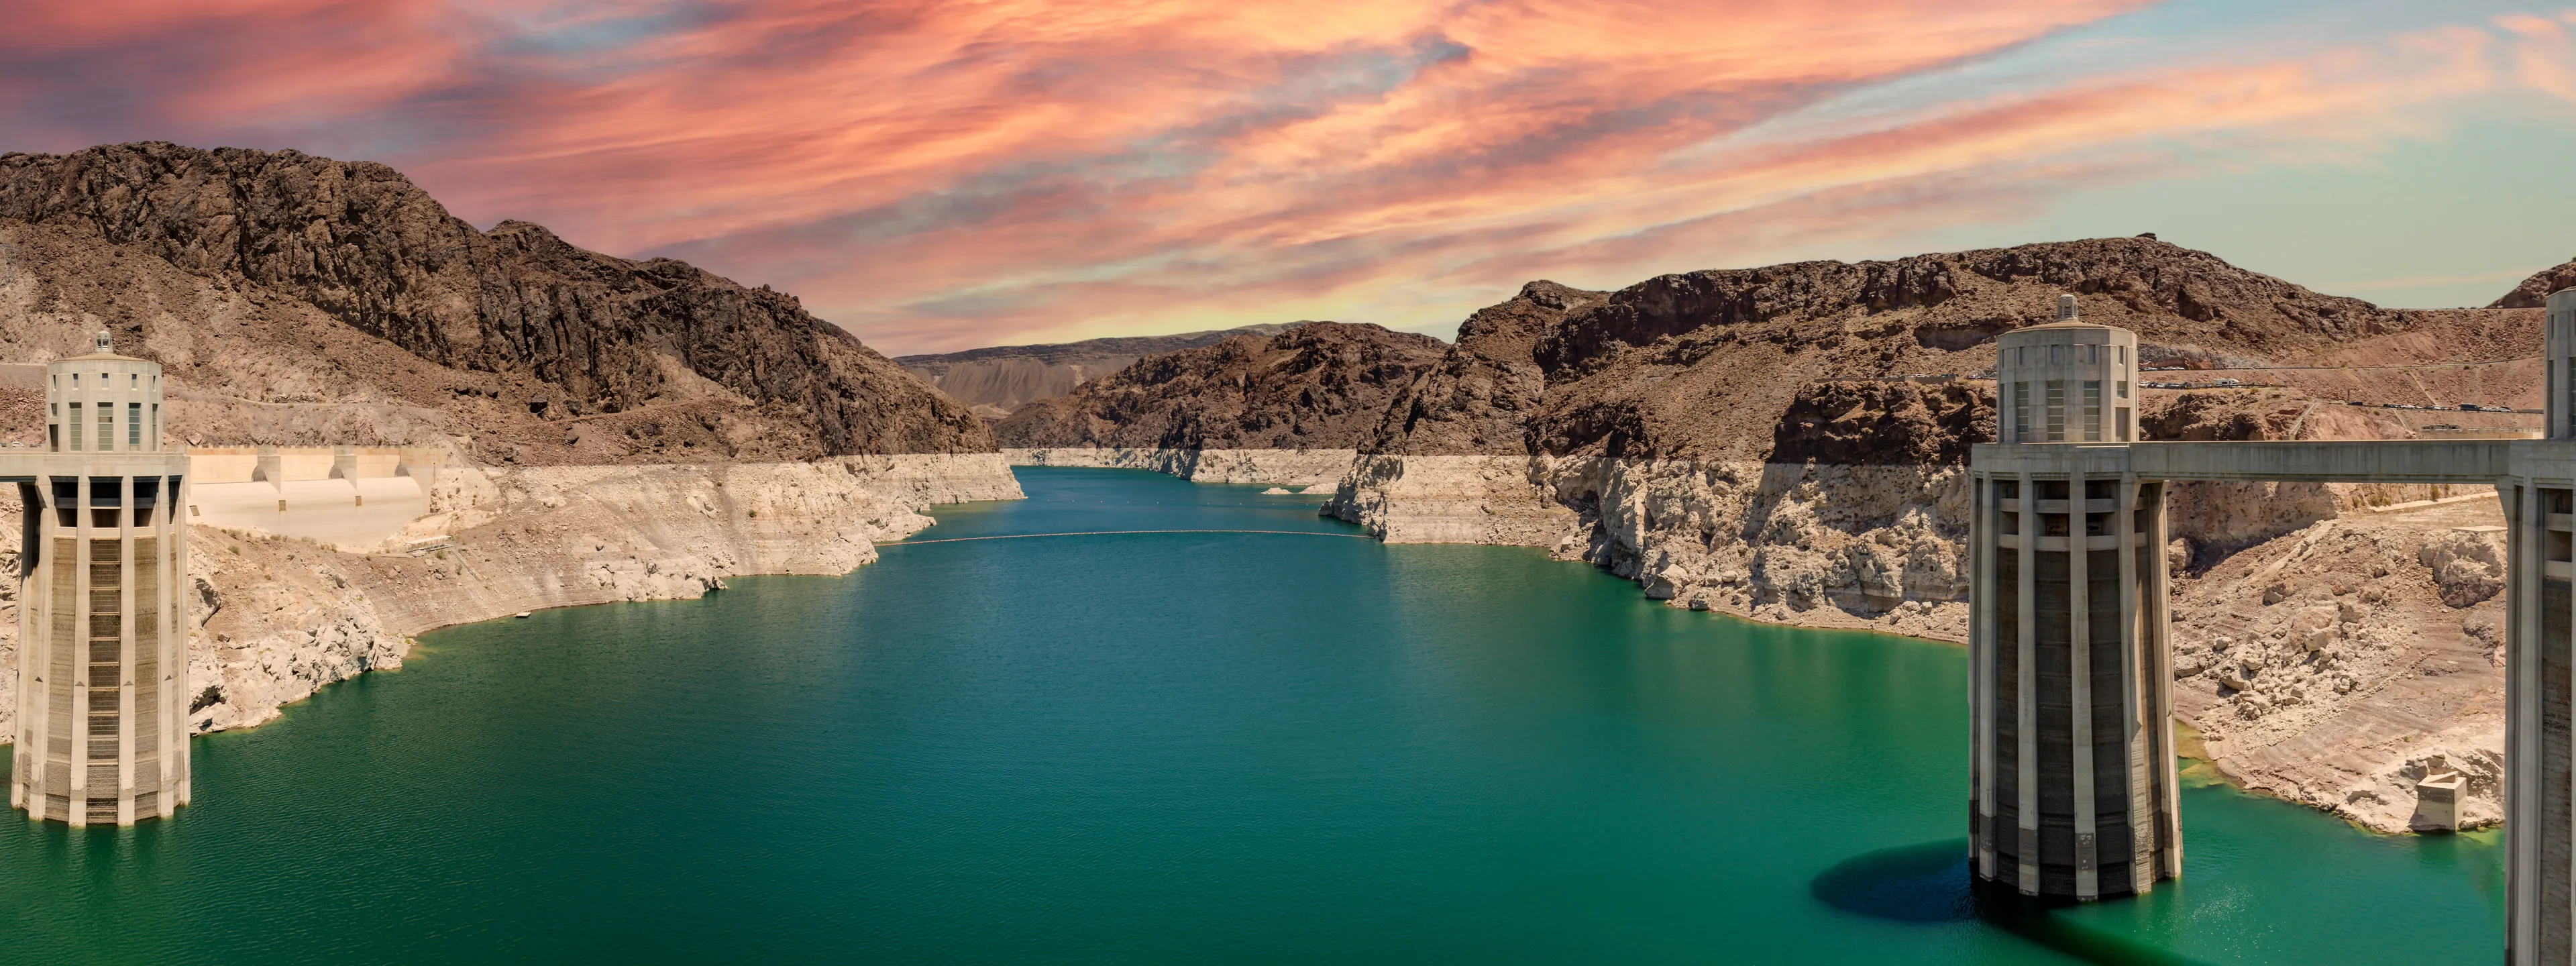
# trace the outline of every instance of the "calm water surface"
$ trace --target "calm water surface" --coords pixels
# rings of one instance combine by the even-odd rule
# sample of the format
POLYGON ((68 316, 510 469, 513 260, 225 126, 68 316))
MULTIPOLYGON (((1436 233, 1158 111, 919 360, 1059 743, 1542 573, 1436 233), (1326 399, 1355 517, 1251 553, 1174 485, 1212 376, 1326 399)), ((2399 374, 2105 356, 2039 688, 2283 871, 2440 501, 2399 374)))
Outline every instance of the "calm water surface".
MULTIPOLYGON (((1199 534, 1028 539, 899 546, 849 578, 748 578, 710 599, 561 610, 431 634, 406 669, 332 687, 268 727, 197 739, 196 803, 174 821, 115 831, 0 820, 0 961, 221 963, 490 962, 1252 963, 2135 962, 2495 961, 2501 953, 2500 837, 2376 838, 2317 813, 2211 786, 2185 791, 2188 877, 2145 899, 2029 916, 1972 908, 1961 891, 1966 761, 1963 649, 1902 639, 1764 627, 1651 605, 1628 583, 1521 548, 1402 546, 1316 536, 1199 534)), ((1312 501, 1132 472, 1022 469, 1030 501, 945 507, 922 537, 1195 526, 1352 533, 1313 516, 1312 501)))

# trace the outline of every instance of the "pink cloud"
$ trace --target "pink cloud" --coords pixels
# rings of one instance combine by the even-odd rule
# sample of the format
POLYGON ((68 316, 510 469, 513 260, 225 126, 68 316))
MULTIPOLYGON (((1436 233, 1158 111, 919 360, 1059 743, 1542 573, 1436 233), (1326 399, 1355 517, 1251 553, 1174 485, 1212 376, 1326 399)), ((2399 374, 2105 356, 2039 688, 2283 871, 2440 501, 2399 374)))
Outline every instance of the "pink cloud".
POLYGON ((2562 22, 2530 15, 2258 61, 2174 65, 2061 80, 2032 90, 1811 123, 1803 112, 1848 92, 1954 68, 2133 10, 2147 0, 2047 0, 2043 2, 1514 0, 1302 5, 1135 0, 1078 4, 685 0, 575 3, 111 0, 29 9, 1 47, 1 121, 59 149, 138 136, 311 150, 394 162, 469 220, 540 220, 582 245, 628 255, 673 254, 801 293, 810 307, 897 352, 1345 312, 1456 318, 1534 273, 1630 278, 1760 249, 1750 241, 1866 231, 1873 211, 1895 219, 2030 205, 2037 191, 2185 163, 2195 141, 2356 145, 2422 126, 2414 108, 2508 83, 2576 97, 2562 22))

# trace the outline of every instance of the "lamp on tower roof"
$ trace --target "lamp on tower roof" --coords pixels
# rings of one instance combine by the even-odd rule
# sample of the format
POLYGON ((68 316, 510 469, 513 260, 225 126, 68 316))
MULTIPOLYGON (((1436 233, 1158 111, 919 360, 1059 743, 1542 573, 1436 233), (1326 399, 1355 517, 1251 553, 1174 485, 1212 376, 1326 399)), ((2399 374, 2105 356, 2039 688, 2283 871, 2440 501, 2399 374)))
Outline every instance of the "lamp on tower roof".
POLYGON ((2060 294, 2058 299, 2056 321, 2060 323, 2074 322, 2079 321, 2079 312, 2076 295, 2070 293, 2060 294))
POLYGON ((99 354, 112 354, 112 333, 107 329, 102 328, 94 334, 95 351, 99 354))

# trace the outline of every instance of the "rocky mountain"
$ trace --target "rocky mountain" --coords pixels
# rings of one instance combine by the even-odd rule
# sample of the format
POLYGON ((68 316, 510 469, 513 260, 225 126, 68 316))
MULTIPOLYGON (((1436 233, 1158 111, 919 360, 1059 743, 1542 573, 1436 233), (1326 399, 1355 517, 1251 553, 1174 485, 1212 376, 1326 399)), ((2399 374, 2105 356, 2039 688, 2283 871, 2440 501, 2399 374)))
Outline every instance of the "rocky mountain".
POLYGON ((1272 335, 1236 334, 1215 344, 1147 357, 1113 374, 1084 384, 1068 396, 1029 404, 996 425, 994 432, 1004 446, 1015 448, 1086 448, 1350 450, 1376 430, 1392 397, 1444 354, 1448 345, 1428 336, 1391 331, 1375 325, 1315 322, 1272 335))
POLYGON ((2544 308, 2547 295, 2551 293, 2576 286, 2576 259, 2535 273, 2487 307, 2495 309, 2544 308))
POLYGON ((1392 398, 1385 420, 1362 446, 1372 452, 1436 455, 1528 453, 1525 421, 1539 410, 1548 379, 1534 357, 1536 342, 1568 318, 1605 303, 1611 293, 1575 289, 1544 280, 1527 283, 1514 298, 1474 313, 1460 326, 1456 344, 1432 367, 1392 398))
MULTIPOLYGON (((1588 454, 1632 458, 1769 457, 1785 415, 1828 382, 1925 374, 1973 375, 1991 366, 1991 338, 2011 328, 2050 321, 2059 292, 2078 294, 2086 320, 2138 330, 2146 365, 2196 368, 2506 359, 2535 330, 2527 313, 2391 311, 2236 268, 2211 255, 2142 237, 2051 243, 1854 264, 1819 262, 1662 276, 1612 293, 1584 292, 1541 281, 1471 319, 1433 377, 1410 390, 1366 448, 1381 453, 1588 454)), ((2499 381, 2491 373, 2429 374, 2431 381, 2372 387, 2390 402, 2509 402, 2537 388, 2537 367, 2499 381)), ((2321 390, 2364 384, 2317 374, 2297 377, 2321 390)))
POLYGON ((807 313, 793 295, 735 283, 674 259, 624 260, 580 249, 537 225, 506 220, 487 232, 474 229, 390 167, 282 151, 204 150, 157 142, 96 147, 67 155, 0 154, 0 363, 37 363, 80 344, 90 328, 114 329, 122 349, 169 365, 177 399, 171 427, 189 442, 455 442, 494 462, 550 463, 814 457, 839 454, 992 452, 990 433, 967 411, 840 329, 807 313))
POLYGON ((1119 370, 1144 357, 1208 345, 1242 334, 1271 335, 1310 323, 1300 322, 1280 324, 1263 323, 1234 328, 1167 335, 1101 338, 1068 343, 980 348, 953 353, 900 356, 892 361, 988 418, 997 420, 1029 402, 1065 395, 1082 383, 1119 370))

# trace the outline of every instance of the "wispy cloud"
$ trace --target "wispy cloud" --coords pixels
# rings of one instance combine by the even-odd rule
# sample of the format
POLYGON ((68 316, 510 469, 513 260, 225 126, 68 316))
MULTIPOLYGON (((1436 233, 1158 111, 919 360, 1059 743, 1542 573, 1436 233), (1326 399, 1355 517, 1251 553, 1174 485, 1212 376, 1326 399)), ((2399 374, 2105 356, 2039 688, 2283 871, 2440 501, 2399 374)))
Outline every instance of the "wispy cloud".
POLYGON ((1456 318, 1536 274, 1619 281, 1927 219, 2001 216, 2084 186, 2272 155, 2295 162, 2438 130, 2431 106, 2507 86, 2576 99, 2575 20, 2550 11, 2269 51, 2068 70, 1984 90, 1952 83, 1934 97, 1874 98, 1872 92, 1959 73, 2036 43, 2118 51, 2154 41, 2102 29, 2146 0, 2036 2, 1505 0, 1306 5, 1136 0, 1092 3, 703 0, 616 2, 125 0, 27 9, 1 1, 0 70, 0 148, 57 150, 140 137, 300 149, 393 162, 471 221, 541 220, 577 243, 627 255, 671 254, 800 292, 812 308, 896 352, 1337 313, 1402 325, 1456 318))

